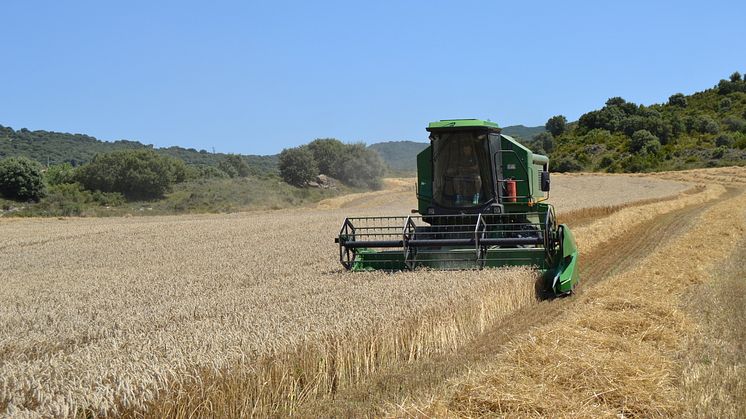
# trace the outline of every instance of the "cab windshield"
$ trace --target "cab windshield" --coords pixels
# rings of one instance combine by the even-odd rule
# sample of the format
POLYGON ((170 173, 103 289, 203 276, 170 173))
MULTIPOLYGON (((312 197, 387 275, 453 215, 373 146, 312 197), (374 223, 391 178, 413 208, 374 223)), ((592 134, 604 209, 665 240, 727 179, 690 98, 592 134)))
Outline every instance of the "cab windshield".
POLYGON ((443 207, 459 208, 477 206, 485 203, 493 197, 491 182, 490 159, 487 135, 471 132, 440 133, 434 137, 433 146, 433 187, 434 199, 437 204, 443 207))

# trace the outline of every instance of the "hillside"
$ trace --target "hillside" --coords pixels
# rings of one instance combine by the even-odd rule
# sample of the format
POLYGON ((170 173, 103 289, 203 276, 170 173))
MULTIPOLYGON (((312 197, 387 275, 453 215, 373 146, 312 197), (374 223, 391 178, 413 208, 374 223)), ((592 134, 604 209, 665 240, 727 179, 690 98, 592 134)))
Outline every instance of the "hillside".
MULTIPOLYGON (((45 164, 58 164, 66 162, 76 166, 90 161, 96 154, 128 149, 141 149, 150 148, 161 154, 182 159, 186 164, 216 166, 228 154, 220 153, 210 153, 205 150, 178 147, 158 148, 135 141, 125 140, 110 142, 98 140, 94 137, 82 134, 73 134, 41 130, 33 131, 23 128, 18 130, 0 125, 0 159, 7 157, 24 156, 45 164)), ((256 171, 262 173, 276 172, 277 156, 244 155, 244 160, 256 171)))
POLYGON ((554 170, 572 171, 641 172, 735 165, 744 165, 746 161, 746 83, 740 73, 735 72, 728 80, 722 80, 712 88, 689 95, 678 93, 671 95, 666 103, 645 106, 629 102, 619 97, 610 98, 602 108, 582 115, 578 120, 555 132, 555 138, 545 135, 537 139, 534 148, 543 147, 554 160, 554 170))
POLYGON ((530 139, 539 134, 546 131, 544 126, 528 127, 521 125, 515 125, 502 128, 502 133, 510 136, 525 140, 530 139))
POLYGON ((377 151, 386 163, 393 171, 400 172, 412 172, 416 171, 416 155, 430 144, 425 142, 405 141, 391 141, 389 142, 383 142, 370 145, 369 148, 377 151))

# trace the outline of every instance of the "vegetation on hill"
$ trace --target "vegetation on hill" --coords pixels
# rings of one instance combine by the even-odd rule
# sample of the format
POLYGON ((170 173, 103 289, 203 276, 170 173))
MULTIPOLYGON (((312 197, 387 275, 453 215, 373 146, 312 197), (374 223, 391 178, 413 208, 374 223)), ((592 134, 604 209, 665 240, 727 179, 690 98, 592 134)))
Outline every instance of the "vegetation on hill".
MULTIPOLYGON (((18 130, 0 125, 0 158, 24 156, 45 165, 53 165, 65 163, 69 163, 73 166, 78 166, 91 161, 98 154, 107 153, 123 150, 130 150, 151 149, 162 155, 180 159, 189 165, 217 167, 229 154, 221 153, 211 153, 205 150, 177 147, 158 148, 135 141, 121 140, 111 142, 101 141, 91 136, 80 134, 73 134, 39 130, 34 132, 24 128, 18 130)), ((241 157, 252 170, 256 174, 276 171, 277 156, 242 155, 241 157)))
POLYGON ((37 162, 24 157, 12 157, 0 160, 0 215, 33 216, 66 216, 148 214, 167 214, 189 212, 218 212, 254 209, 273 209, 305 204, 353 190, 343 185, 322 189, 300 188, 289 185, 273 172, 254 174, 251 168, 241 156, 227 154, 216 166, 187 165, 179 159, 162 155, 149 147, 98 154, 88 163, 75 167, 70 162, 44 168, 37 162))
POLYGON ((604 107, 584 114, 576 122, 565 124, 564 117, 559 115, 550 119, 546 124, 547 132, 533 137, 526 145, 536 151, 551 155, 553 170, 566 171, 644 172, 746 164, 746 83, 740 73, 736 72, 710 89, 690 95, 680 93, 672 94, 666 103, 645 106, 629 102, 619 96, 608 99, 604 107))
POLYGON ((0 161, 0 195, 14 199, 38 201, 44 194, 44 184, 41 164, 25 158, 21 157, 19 158, 10 158, 0 161))

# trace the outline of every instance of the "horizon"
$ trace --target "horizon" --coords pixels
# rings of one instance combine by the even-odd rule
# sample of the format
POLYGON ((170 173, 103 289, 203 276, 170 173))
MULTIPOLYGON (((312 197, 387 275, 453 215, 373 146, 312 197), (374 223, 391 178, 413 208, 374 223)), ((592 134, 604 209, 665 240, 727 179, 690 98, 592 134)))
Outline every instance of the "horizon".
POLYGON ((0 123, 11 128, 87 134, 103 141, 132 140, 162 148, 174 146, 227 153, 271 155, 318 138, 337 138, 345 142, 426 141, 425 127, 429 121, 462 117, 490 119, 502 126, 543 126, 549 117, 560 114, 575 122, 583 113, 602 107, 607 98, 618 96, 639 104, 664 103, 673 93, 691 94, 708 89, 735 71, 746 72, 746 59, 738 54, 746 29, 739 20, 746 14, 746 4, 722 1, 702 5, 695 2, 630 3, 610 5, 582 4, 497 5, 473 0, 451 9, 445 2, 423 2, 352 5, 330 1, 312 5, 290 2, 248 5, 230 2, 209 6, 193 3, 163 3, 133 2, 123 5, 76 3, 16 3, 6 6, 7 21, 0 29, 9 61, 0 70, 0 79, 5 80, 0 123), (475 10, 485 17, 485 25, 473 24, 475 10), (702 30, 702 23, 717 23, 702 30))
MULTIPOLYGON (((268 156, 274 156, 280 153, 279 152, 272 154, 255 154, 237 153, 223 152, 216 150, 214 151, 206 149, 196 149, 192 147, 184 147, 177 144, 160 146, 148 143, 145 143, 136 139, 127 139, 123 138, 117 139, 102 139, 85 133, 73 132, 66 132, 44 129, 30 129, 26 127, 17 128, 0 123, 0 127, 10 128, 17 132, 21 130, 26 129, 31 132, 37 131, 42 132, 54 132, 69 135, 83 135, 94 138, 95 140, 110 143, 114 143, 120 141, 130 141, 139 142, 145 146, 150 146, 159 149, 165 149, 173 147, 179 147, 185 149, 193 149, 197 151, 205 151, 212 154, 235 154, 257 156, 263 157, 268 156)), ((384 140, 369 142, 362 142, 367 146, 371 146, 377 144, 396 142, 410 142, 426 144, 430 141, 426 140, 421 141, 401 139, 401 140, 393 139, 395 140, 384 140)), ((517 127, 532 128, 536 128, 540 126, 529 127, 519 124, 499 128, 504 129, 517 127)), ((347 144, 355 143, 339 140, 347 144)))

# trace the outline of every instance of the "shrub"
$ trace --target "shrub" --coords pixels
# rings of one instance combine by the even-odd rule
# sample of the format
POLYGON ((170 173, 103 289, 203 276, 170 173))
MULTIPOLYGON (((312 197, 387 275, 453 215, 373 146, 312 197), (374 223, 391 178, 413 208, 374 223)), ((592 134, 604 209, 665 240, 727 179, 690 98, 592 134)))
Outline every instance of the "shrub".
POLYGON ((56 185, 70 183, 75 183, 75 168, 69 163, 66 162, 61 164, 55 165, 49 167, 44 174, 45 179, 48 185, 56 185))
POLYGON ((560 135, 566 131, 566 125, 567 121, 565 116, 561 115, 557 115, 552 117, 547 121, 545 125, 545 129, 549 132, 555 137, 560 135))
POLYGON ((660 143, 657 137, 650 132, 646 130, 640 130, 635 132, 634 133, 630 141, 630 150, 634 152, 646 151, 646 146, 650 143, 657 143, 658 147, 660 147, 660 143))
POLYGON ((70 216, 80 215, 86 207, 86 205, 92 201, 91 193, 82 189, 81 185, 74 183, 63 183, 52 185, 49 189, 46 197, 39 205, 38 209, 51 215, 70 216))
POLYGON ((280 153, 278 165, 281 176, 286 183, 296 186, 305 186, 309 181, 313 180, 318 173, 318 167, 313 155, 307 147, 297 147, 295 148, 285 149, 280 153))
POLYGON ((742 132, 746 132, 746 120, 741 118, 733 117, 728 117, 723 120, 723 123, 729 131, 742 132))
POLYGON ((173 184, 182 181, 186 178, 186 168, 183 162, 173 158, 161 156, 152 150, 126 150, 96 155, 92 161, 78 169, 75 179, 90 191, 113 192, 121 193, 128 199, 149 199, 158 198, 170 190, 173 184))
POLYGON ((699 115, 695 116, 686 118, 686 127, 689 132, 696 132, 713 134, 717 134, 719 131, 719 126, 717 122, 709 116, 705 115, 699 115))
POLYGON ((232 178, 239 177, 245 177, 249 176, 250 172, 250 168, 240 155, 231 154, 224 157, 218 165, 218 169, 219 169, 232 178))
POLYGON ((44 194, 44 183, 43 179, 42 168, 40 164, 25 157, 11 157, 0 161, 0 194, 9 199, 20 200, 29 200, 38 201, 44 194))
POLYGON ((578 162, 573 159, 569 157, 561 157, 556 159, 552 167, 552 170, 558 172, 573 172, 582 170, 582 166, 578 162))
POLYGON ((533 137, 533 141, 538 143, 545 152, 550 153, 552 152, 555 146, 554 139, 553 135, 549 132, 543 132, 538 134, 533 137))
POLYGON ((719 103, 718 104, 718 110, 722 112, 724 112, 730 110, 732 106, 732 102, 731 99, 726 97, 726 98, 721 99, 719 103))
POLYGON ((660 141, 657 139, 651 139, 645 143, 643 147, 642 151, 647 154, 651 154, 655 155, 656 154, 660 151, 661 145, 660 141))
POLYGON ((728 135, 724 134, 723 134, 719 136, 718 136, 715 141, 715 145, 718 147, 731 147, 735 144, 733 138, 728 135))
POLYGON ((599 167, 602 168, 606 168, 610 166, 614 163, 614 159, 610 156, 609 155, 605 155, 600 161, 599 163, 599 167))
POLYGON ((742 150, 746 150, 746 135, 741 134, 737 134, 735 141, 735 147, 742 150))
POLYGON ((198 166, 194 167, 195 175, 196 178, 204 178, 202 179, 211 178, 226 178, 230 177, 226 172, 216 167, 204 165, 205 166, 198 166))

